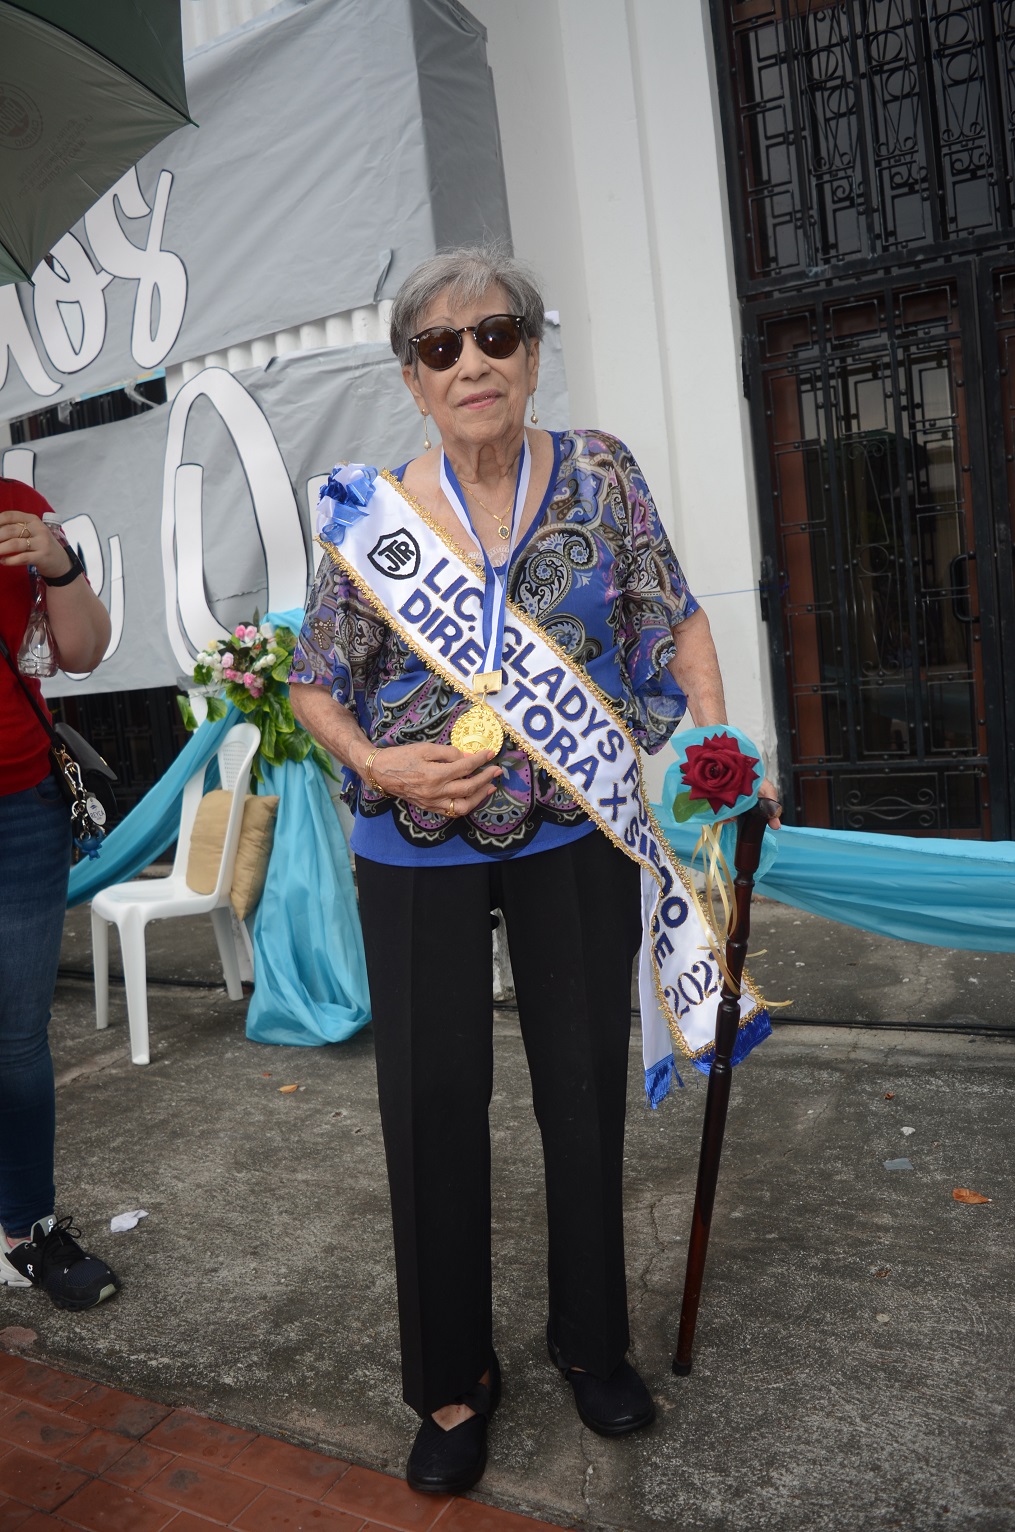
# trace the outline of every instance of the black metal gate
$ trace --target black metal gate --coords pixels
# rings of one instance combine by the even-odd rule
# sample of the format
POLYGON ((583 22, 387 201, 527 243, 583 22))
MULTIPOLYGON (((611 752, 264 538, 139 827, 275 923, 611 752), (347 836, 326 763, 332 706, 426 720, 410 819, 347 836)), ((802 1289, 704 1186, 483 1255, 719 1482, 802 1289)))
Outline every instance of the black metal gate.
POLYGON ((1011 836, 1015 754, 1015 589, 1012 576, 1012 495, 1015 473, 1015 258, 1011 255, 1015 170, 1015 0, 713 0, 736 260, 762 517, 764 610, 769 623, 783 775, 790 818, 799 823, 982 838, 1011 836))

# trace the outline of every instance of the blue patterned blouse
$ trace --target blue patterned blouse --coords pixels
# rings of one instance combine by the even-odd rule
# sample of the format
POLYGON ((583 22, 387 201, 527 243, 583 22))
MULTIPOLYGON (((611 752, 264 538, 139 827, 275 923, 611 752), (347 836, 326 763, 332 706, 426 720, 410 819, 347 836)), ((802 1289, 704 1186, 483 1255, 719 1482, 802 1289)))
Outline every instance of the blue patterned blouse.
MULTIPOLYGON (((538 514, 516 551, 508 573, 510 600, 553 638, 608 696, 642 748, 654 753, 666 743, 686 709, 686 699, 666 667, 675 650, 671 629, 698 609, 672 550, 638 464, 623 443, 601 431, 554 432, 554 468, 538 514)), ((310 595, 290 674, 291 684, 324 684, 339 702, 352 708, 373 744, 449 743, 453 723, 471 703, 430 672, 366 602, 347 576, 325 556, 310 595)), ((469 863, 545 850, 595 828, 572 797, 507 739, 498 761, 505 770, 492 797, 469 817, 450 820, 373 791, 348 771, 343 795, 356 814, 351 848, 365 858, 396 865, 469 863)), ((512 642, 510 612, 504 642, 512 642)))

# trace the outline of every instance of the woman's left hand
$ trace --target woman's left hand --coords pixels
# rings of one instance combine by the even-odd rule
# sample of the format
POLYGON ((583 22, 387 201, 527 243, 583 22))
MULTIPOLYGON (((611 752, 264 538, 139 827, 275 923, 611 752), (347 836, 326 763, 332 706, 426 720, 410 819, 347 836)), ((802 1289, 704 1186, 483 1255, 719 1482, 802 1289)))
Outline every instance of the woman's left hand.
POLYGON ((26 511, 8 510, 0 512, 0 562, 8 567, 34 565, 42 576, 48 578, 58 577, 69 570, 71 563, 67 550, 40 518, 26 511))

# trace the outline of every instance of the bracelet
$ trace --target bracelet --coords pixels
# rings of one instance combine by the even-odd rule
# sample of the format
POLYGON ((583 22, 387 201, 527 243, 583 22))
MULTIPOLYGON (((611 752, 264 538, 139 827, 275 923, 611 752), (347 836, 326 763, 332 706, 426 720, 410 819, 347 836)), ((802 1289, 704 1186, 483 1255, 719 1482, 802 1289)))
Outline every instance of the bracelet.
POLYGON ((384 790, 377 781, 372 769, 373 762, 378 754, 381 747, 375 747, 368 756, 365 765, 364 772, 364 776, 368 786, 374 791, 383 796, 385 796, 384 790))
POLYGON ((68 585, 84 573, 84 568, 76 553, 71 548, 65 548, 71 561, 69 569, 62 575, 55 577, 40 576, 47 587, 58 587, 68 585))

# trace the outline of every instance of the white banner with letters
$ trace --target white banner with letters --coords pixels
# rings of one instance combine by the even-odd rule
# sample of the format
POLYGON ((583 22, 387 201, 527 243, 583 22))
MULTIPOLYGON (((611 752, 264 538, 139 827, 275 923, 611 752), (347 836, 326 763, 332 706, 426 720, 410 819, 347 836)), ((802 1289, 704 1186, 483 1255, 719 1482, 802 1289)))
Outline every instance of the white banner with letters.
POLYGON ((510 237, 497 122, 483 28, 451 0, 291 0, 185 60, 192 125, 179 129, 126 174, 55 247, 30 284, 0 286, 0 421, 129 381, 145 373, 388 298, 417 263, 442 245, 510 237))
MULTIPOLYGON (((374 344, 293 355, 236 375, 209 367, 186 383, 172 402, 130 419, 53 437, 0 453, 1 473, 34 485, 54 506, 111 616, 114 631, 106 660, 90 677, 59 676, 45 686, 48 696, 173 685, 192 670, 194 653, 255 612, 303 607, 309 579, 321 552, 311 542, 311 508, 336 458, 369 458, 397 467, 422 450, 422 422, 390 348, 374 344)), ((559 329, 548 323, 541 351, 539 409, 550 428, 569 424, 559 329)))

